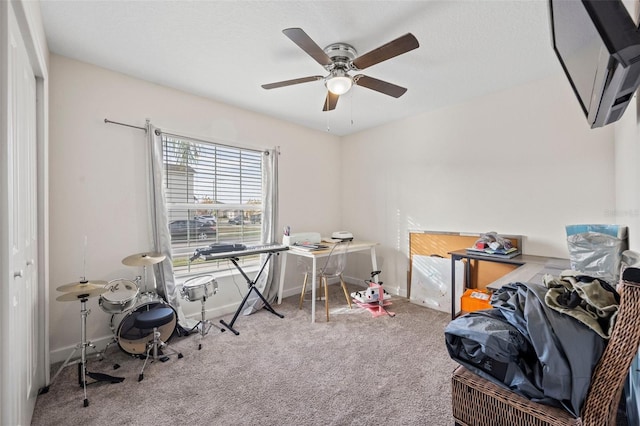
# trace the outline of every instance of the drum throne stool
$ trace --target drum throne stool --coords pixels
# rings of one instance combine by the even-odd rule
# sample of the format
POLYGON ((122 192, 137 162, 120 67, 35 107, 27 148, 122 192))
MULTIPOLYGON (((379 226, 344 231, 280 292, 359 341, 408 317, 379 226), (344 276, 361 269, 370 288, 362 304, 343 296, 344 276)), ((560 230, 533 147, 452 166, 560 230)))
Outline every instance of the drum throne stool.
POLYGON ((140 373, 138 379, 139 383, 144 377, 144 370, 151 353, 153 357, 153 361, 159 360, 163 362, 167 361, 169 358, 168 352, 173 355, 177 355, 178 359, 183 358, 183 354, 168 347, 167 343, 161 340, 161 334, 158 328, 173 321, 175 313, 170 307, 162 307, 156 309, 145 311, 139 314, 135 320, 135 327, 139 329, 143 332, 152 331, 153 337, 147 344, 146 356, 140 373))

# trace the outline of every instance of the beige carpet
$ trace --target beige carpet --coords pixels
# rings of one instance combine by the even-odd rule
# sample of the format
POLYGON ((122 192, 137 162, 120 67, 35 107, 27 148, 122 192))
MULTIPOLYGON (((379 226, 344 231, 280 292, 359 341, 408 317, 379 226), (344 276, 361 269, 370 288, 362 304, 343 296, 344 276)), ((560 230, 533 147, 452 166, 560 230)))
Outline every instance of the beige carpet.
MULTIPOLYGON (((339 286, 331 286, 331 321, 326 324, 322 308, 317 314, 318 323, 310 324, 310 302, 298 311, 296 297, 285 299, 281 305, 273 306, 286 317, 282 319, 264 310, 250 316, 239 316, 234 327, 241 335, 213 328, 202 342, 202 350, 198 350, 198 334, 173 338, 169 344, 183 353, 185 358, 148 364, 142 383, 136 380, 143 361, 124 352, 115 345, 109 349, 105 360, 87 362, 89 371, 124 377, 123 383, 98 382, 87 386, 88 407, 83 407, 83 389, 78 383, 77 366, 66 367, 45 394, 38 396, 32 425, 177 425, 369 425, 383 423, 398 425, 452 425, 449 377, 456 364, 447 356, 443 332, 450 315, 411 304, 406 299, 395 297, 390 308, 397 316, 373 318, 371 313, 355 306, 350 311, 339 286), (120 368, 113 371, 113 364, 120 364, 120 368)), ((231 314, 223 318, 230 322, 231 314)))

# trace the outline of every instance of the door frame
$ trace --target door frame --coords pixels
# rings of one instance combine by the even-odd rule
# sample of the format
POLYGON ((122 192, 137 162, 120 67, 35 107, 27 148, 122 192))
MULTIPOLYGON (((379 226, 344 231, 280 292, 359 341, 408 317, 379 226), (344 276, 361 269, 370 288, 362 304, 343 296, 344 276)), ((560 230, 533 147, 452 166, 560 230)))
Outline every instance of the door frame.
MULTIPOLYGON (((9 19, 13 14, 18 25, 36 81, 36 133, 37 239, 37 289, 38 295, 37 308, 38 312, 37 325, 37 369, 34 386, 40 389, 50 382, 49 327, 49 277, 48 204, 48 59, 49 54, 41 19, 39 3, 20 0, 0 1, 0 65, 0 93, 0 111, 7 111, 0 114, 0 147, 7 153, 6 145, 9 133, 9 71, 8 67, 9 19)), ((6 175, 0 174, 0 272, 1 282, 8 283, 12 276, 11 251, 8 244, 9 222, 8 217, 11 210, 6 175)), ((7 296, 7 286, 0 287, 0 318, 5 318, 12 303, 7 296)), ((0 413, 13 410, 7 404, 14 399, 6 395, 0 390, 0 413)), ((21 331, 8 330, 0 324, 0 341, 10 341, 8 334, 21 331)), ((32 412, 24 414, 29 418, 9 419, 18 424, 30 424, 32 412)), ((0 365, 12 362, 0 353, 0 365)), ((0 161, 7 162, 11 159, 0 157, 0 161)), ((12 354, 12 356, 20 356, 23 354, 12 354)))

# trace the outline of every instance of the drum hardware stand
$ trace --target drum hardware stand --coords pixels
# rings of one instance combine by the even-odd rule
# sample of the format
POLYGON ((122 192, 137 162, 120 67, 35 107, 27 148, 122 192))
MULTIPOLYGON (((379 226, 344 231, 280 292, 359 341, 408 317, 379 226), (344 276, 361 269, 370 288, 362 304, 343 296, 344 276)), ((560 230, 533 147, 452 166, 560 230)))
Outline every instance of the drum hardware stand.
POLYGON ((285 316, 276 312, 257 288, 256 285, 259 277, 262 273, 273 254, 273 252, 267 252, 266 257, 259 271, 253 281, 250 279, 238 264, 239 258, 235 257, 228 258, 243 276, 247 282, 249 290, 243 299, 242 302, 236 311, 230 323, 226 323, 223 319, 219 322, 236 335, 240 333, 234 329, 233 326, 237 318, 251 293, 253 290, 257 294, 264 304, 264 308, 273 314, 281 318, 285 316))
MULTIPOLYGON (((111 315, 110 324, 109 326, 112 333, 112 337, 107 344, 103 350, 103 351, 99 354, 102 361, 106 358, 106 353, 108 349, 112 344, 117 343, 118 343, 117 332, 113 324, 114 318, 116 314, 115 313, 111 315)), ((118 363, 114 363, 112 368, 115 370, 121 367, 118 363)))
POLYGON ((137 276, 136 279, 140 279, 141 280, 137 282, 142 282, 144 287, 144 289, 140 291, 140 296, 141 298, 145 296, 154 295, 158 295, 155 279, 155 274, 154 276, 153 283, 153 287, 150 291, 148 288, 148 280, 147 265, 142 265, 143 269, 143 273, 142 276, 137 276))
POLYGON ((145 265, 143 265, 143 274, 141 278, 142 280, 143 278, 144 286, 144 290, 141 294, 153 293, 157 292, 155 290, 155 280, 154 283, 154 290, 153 292, 149 292, 147 288, 147 283, 148 279, 147 272, 147 266, 145 265))
POLYGON ((89 401, 87 397, 86 386, 101 381, 108 381, 112 383, 117 383, 122 382, 125 378, 109 376, 105 374, 88 372, 86 367, 87 359, 87 346, 95 349, 95 345, 88 341, 86 337, 86 320, 90 310, 86 310, 86 303, 88 299, 88 295, 80 295, 79 297, 81 304, 81 342, 77 344, 73 351, 72 351, 53 377, 49 385, 39 391, 40 394, 46 393, 51 385, 66 366, 74 364, 78 364, 78 381, 84 392, 84 399, 83 403, 85 408, 89 405, 89 401), (81 359, 71 362, 69 362, 79 348, 81 351, 81 359), (88 384, 86 378, 88 376, 96 381, 88 384))
POLYGON ((206 296, 203 295, 201 301, 201 320, 195 325, 193 329, 200 326, 200 341, 198 346, 198 350, 201 350, 202 346, 202 341, 209 331, 212 326, 214 326, 222 332, 226 329, 213 324, 210 320, 205 319, 205 310, 206 296))
POLYGON ((144 370, 151 355, 153 361, 159 360, 164 363, 169 360, 168 352, 177 356, 178 359, 183 358, 183 354, 169 347, 167 343, 162 341, 159 327, 168 323, 174 319, 175 314, 171 308, 161 308, 154 311, 145 311, 136 317, 134 325, 141 330, 145 330, 152 329, 153 339, 147 343, 147 347, 146 354, 143 365, 138 378, 138 382, 142 381, 144 377, 144 370))
MULTIPOLYGON (((111 317, 109 326, 112 333, 112 337, 107 344, 104 349, 101 353, 101 358, 104 359, 107 351, 111 344, 116 343, 118 342, 117 337, 114 325, 113 326, 113 321, 116 314, 112 314, 111 317)), ((116 363, 116 364, 112 365, 114 370, 120 368, 120 365, 116 363)))

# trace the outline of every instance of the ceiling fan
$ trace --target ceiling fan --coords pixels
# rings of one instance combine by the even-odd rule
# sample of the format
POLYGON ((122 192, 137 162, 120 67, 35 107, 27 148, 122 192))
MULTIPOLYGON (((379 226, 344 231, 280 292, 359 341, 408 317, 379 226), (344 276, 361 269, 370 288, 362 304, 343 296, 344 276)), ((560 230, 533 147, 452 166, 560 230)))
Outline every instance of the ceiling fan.
POLYGON ((353 76, 349 75, 349 71, 359 71, 417 48, 419 44, 416 38, 410 32, 383 45, 359 57, 354 47, 345 43, 334 43, 322 49, 300 28, 288 28, 282 32, 330 73, 326 76, 318 75, 288 80, 262 85, 263 89, 271 89, 309 82, 323 80, 328 91, 324 104, 323 111, 329 111, 335 109, 340 96, 348 92, 354 84, 363 87, 397 98, 403 95, 407 90, 406 88, 378 79, 360 74, 353 76))

